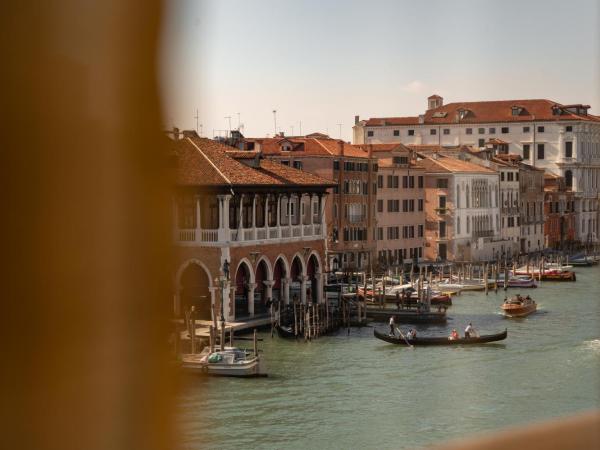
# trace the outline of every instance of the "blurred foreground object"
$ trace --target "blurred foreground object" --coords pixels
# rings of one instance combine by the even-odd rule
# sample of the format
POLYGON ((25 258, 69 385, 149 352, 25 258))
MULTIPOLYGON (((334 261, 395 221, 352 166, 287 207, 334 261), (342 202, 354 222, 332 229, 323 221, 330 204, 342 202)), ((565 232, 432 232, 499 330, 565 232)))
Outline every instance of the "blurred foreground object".
POLYGON ((545 422, 512 428, 484 436, 464 439, 446 445, 434 446, 430 450, 557 450, 591 450, 600 449, 600 411, 593 411, 566 418, 555 419, 545 422))
POLYGON ((2 307, 0 337, 2 343, 1 444, 2 449, 171 449, 171 379, 167 364, 167 320, 172 299, 169 293, 169 216, 167 183, 164 176, 165 159, 160 148, 160 115, 156 82, 156 49, 161 6, 157 0, 58 1, 46 2, 4 2, 1 22, 3 68, 0 74, 2 84, 0 186, 2 190, 2 307))

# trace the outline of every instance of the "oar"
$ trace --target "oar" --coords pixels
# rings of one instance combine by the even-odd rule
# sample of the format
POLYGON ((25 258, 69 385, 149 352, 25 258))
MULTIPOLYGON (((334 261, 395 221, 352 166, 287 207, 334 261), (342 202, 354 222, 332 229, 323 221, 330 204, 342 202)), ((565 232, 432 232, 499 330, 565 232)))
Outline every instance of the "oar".
POLYGON ((408 346, 412 348, 413 346, 413 345, 409 343, 409 342, 401 331, 397 326, 396 329, 399 333, 399 334, 404 340, 408 346))

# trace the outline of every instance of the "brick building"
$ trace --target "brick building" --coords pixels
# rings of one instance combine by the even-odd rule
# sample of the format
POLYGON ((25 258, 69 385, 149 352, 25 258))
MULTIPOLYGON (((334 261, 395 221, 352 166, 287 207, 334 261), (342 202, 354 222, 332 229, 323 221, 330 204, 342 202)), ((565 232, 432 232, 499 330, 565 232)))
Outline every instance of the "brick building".
POLYGON ((546 173, 544 177, 544 212, 545 216, 544 231, 545 246, 548 248, 559 249, 564 249, 571 245, 575 239, 576 214, 575 211, 575 197, 573 192, 566 185, 564 178, 554 174, 546 173))
POLYGON ((247 149, 258 149, 265 157, 281 163, 335 181, 335 186, 330 189, 331 199, 326 206, 327 214, 327 266, 329 270, 337 270, 347 268, 367 268, 376 252, 375 221, 375 206, 377 161, 369 153, 344 142, 319 133, 302 137, 290 137, 280 136, 273 138, 245 139, 241 147, 247 149))
POLYGON ((225 320, 235 320, 259 317, 267 313, 266 298, 278 298, 287 302, 295 296, 303 301, 312 300, 321 301, 323 291, 325 250, 325 218, 327 189, 333 186, 332 182, 316 175, 298 170, 264 158, 258 151, 238 151, 217 142, 187 133, 182 139, 177 136, 171 143, 175 165, 176 194, 174 201, 174 240, 176 248, 176 258, 173 276, 174 288, 174 308, 176 316, 194 304, 200 319, 210 320, 215 314, 220 315, 222 297, 225 320))

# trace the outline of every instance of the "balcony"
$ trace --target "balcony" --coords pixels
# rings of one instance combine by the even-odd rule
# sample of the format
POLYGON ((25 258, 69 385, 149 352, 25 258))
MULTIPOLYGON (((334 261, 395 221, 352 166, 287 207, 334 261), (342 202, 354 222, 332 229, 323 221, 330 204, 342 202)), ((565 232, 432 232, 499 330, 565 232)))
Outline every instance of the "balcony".
POLYGON ((348 221, 351 223, 357 223, 365 221, 366 219, 365 215, 361 214, 349 214, 348 217, 348 221))
POLYGON ((211 246, 218 247, 233 243, 260 243, 278 242, 285 240, 291 240, 296 241, 310 239, 323 239, 323 229, 321 224, 301 224, 299 225, 283 225, 279 227, 246 228, 242 229, 213 229, 209 230, 199 229, 179 229, 175 230, 174 237, 175 244, 183 246, 211 246))

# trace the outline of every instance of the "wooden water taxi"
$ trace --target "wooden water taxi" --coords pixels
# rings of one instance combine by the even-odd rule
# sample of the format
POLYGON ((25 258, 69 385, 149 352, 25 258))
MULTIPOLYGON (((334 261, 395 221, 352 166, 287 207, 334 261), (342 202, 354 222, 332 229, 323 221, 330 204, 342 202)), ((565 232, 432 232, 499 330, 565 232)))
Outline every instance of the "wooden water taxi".
POLYGON ((536 311, 537 305, 535 301, 528 296, 524 297, 518 295, 504 301, 503 305, 501 307, 505 316, 510 318, 517 317, 524 317, 536 311))
POLYGON ((398 345, 409 346, 446 346, 467 345, 480 344, 499 341, 506 339, 507 335, 507 331, 506 328, 503 332, 489 335, 482 335, 477 337, 461 338, 452 340, 445 336, 439 337, 418 337, 408 340, 400 336, 394 336, 384 333, 378 332, 375 328, 374 333, 375 337, 386 342, 398 345))
POLYGON ((180 368, 186 372, 203 375, 231 377, 255 377, 266 376, 260 356, 256 353, 234 347, 226 347, 222 350, 211 352, 207 346, 202 352, 195 354, 185 354, 181 355, 180 368))

